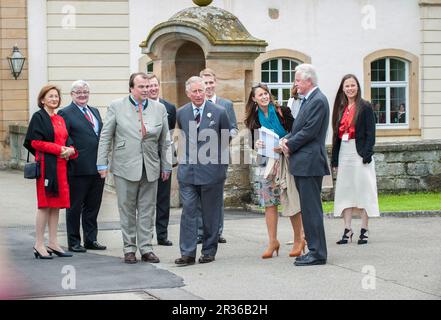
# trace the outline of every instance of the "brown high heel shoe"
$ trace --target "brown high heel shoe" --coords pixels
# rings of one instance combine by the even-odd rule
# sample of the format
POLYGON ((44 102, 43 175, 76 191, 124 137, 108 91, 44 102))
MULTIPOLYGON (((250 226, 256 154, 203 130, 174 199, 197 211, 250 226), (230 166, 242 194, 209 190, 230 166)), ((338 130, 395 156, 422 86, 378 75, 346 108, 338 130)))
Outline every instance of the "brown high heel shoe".
POLYGON ((296 243, 295 241, 293 248, 289 254, 290 257, 296 257, 300 256, 302 252, 305 253, 305 250, 306 242, 303 238, 302 241, 296 243))
POLYGON ((271 246, 271 244, 268 249, 263 253, 262 258, 262 259, 266 259, 274 257, 273 256, 274 251, 275 251, 277 256, 279 255, 279 252, 280 244, 277 240, 275 246, 271 246))

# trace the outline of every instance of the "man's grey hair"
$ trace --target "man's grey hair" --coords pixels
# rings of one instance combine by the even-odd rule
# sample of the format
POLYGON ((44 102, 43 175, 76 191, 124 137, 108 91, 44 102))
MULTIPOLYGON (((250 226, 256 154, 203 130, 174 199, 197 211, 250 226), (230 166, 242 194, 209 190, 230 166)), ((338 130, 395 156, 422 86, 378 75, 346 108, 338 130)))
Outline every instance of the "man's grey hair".
POLYGON ((204 80, 201 77, 197 76, 193 76, 187 80, 185 84, 186 92, 189 92, 191 84, 196 83, 201 83, 203 86, 204 91, 206 87, 205 84, 204 80))
POLYGON ((88 83, 86 81, 82 80, 78 80, 74 82, 73 81, 71 88, 71 92, 73 92, 77 89, 81 88, 86 87, 89 89, 90 89, 90 87, 88 83))
POLYGON ((313 86, 317 86, 318 84, 318 79, 315 67, 313 65, 309 64, 299 64, 295 69, 295 73, 299 72, 302 80, 309 80, 312 82, 313 86))

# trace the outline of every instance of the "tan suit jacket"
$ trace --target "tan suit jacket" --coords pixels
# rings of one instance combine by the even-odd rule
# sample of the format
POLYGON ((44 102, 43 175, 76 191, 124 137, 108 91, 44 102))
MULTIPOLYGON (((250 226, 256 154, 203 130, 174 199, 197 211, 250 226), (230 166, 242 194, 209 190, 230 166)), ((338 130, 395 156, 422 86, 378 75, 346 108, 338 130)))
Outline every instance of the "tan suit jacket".
POLYGON ((111 102, 105 118, 98 149, 97 165, 108 165, 108 157, 113 145, 113 152, 110 170, 114 175, 118 176, 130 181, 140 181, 142 176, 143 163, 146 169, 146 173, 148 182, 152 182, 158 179, 162 171, 171 171, 172 167, 171 162, 171 143, 168 125, 167 111, 163 104, 153 101, 149 99, 147 106, 143 111, 142 115, 144 124, 147 130, 147 134, 143 139, 141 136, 141 125, 137 109, 130 101, 129 96, 111 102))

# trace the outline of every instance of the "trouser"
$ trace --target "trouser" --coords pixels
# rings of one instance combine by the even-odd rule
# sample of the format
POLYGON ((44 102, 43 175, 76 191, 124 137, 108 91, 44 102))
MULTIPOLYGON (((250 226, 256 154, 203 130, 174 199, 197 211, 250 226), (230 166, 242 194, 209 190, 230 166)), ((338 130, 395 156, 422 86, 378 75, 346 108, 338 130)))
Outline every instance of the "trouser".
POLYGON ((71 247, 81 244, 80 227, 80 219, 82 224, 83 234, 83 238, 84 244, 90 244, 97 240, 98 229, 97 224, 97 218, 100 208, 102 199, 104 184, 104 180, 97 173, 96 175, 74 176, 69 176, 70 199, 71 205, 69 209, 66 209, 66 225, 68 242, 68 246, 71 247))
POLYGON ((153 182, 148 182, 146 176, 144 168, 142 177, 140 181, 130 181, 118 176, 114 176, 116 190, 120 217, 121 228, 124 246, 124 253, 136 252, 138 247, 141 255, 152 251, 152 243, 154 224, 154 218, 156 206, 157 186, 157 180, 153 182))
POLYGON ((195 257, 197 246, 198 216, 197 206, 200 202, 204 237, 203 239, 202 250, 203 255, 215 256, 217 251, 218 243, 218 232, 222 211, 224 181, 220 183, 208 185, 195 185, 183 183, 179 183, 180 196, 183 207, 181 218, 180 231, 180 247, 181 255, 195 257))

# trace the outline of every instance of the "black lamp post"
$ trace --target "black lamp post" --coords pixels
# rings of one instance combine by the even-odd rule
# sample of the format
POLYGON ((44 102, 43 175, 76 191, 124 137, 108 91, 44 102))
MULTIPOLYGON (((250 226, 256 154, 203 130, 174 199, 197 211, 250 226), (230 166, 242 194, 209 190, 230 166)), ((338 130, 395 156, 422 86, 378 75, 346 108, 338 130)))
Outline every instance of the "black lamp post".
POLYGON ((13 51, 11 57, 8 57, 8 60, 12 74, 16 80, 18 78, 23 68, 25 60, 25 58, 21 53, 17 45, 13 46, 13 51))

